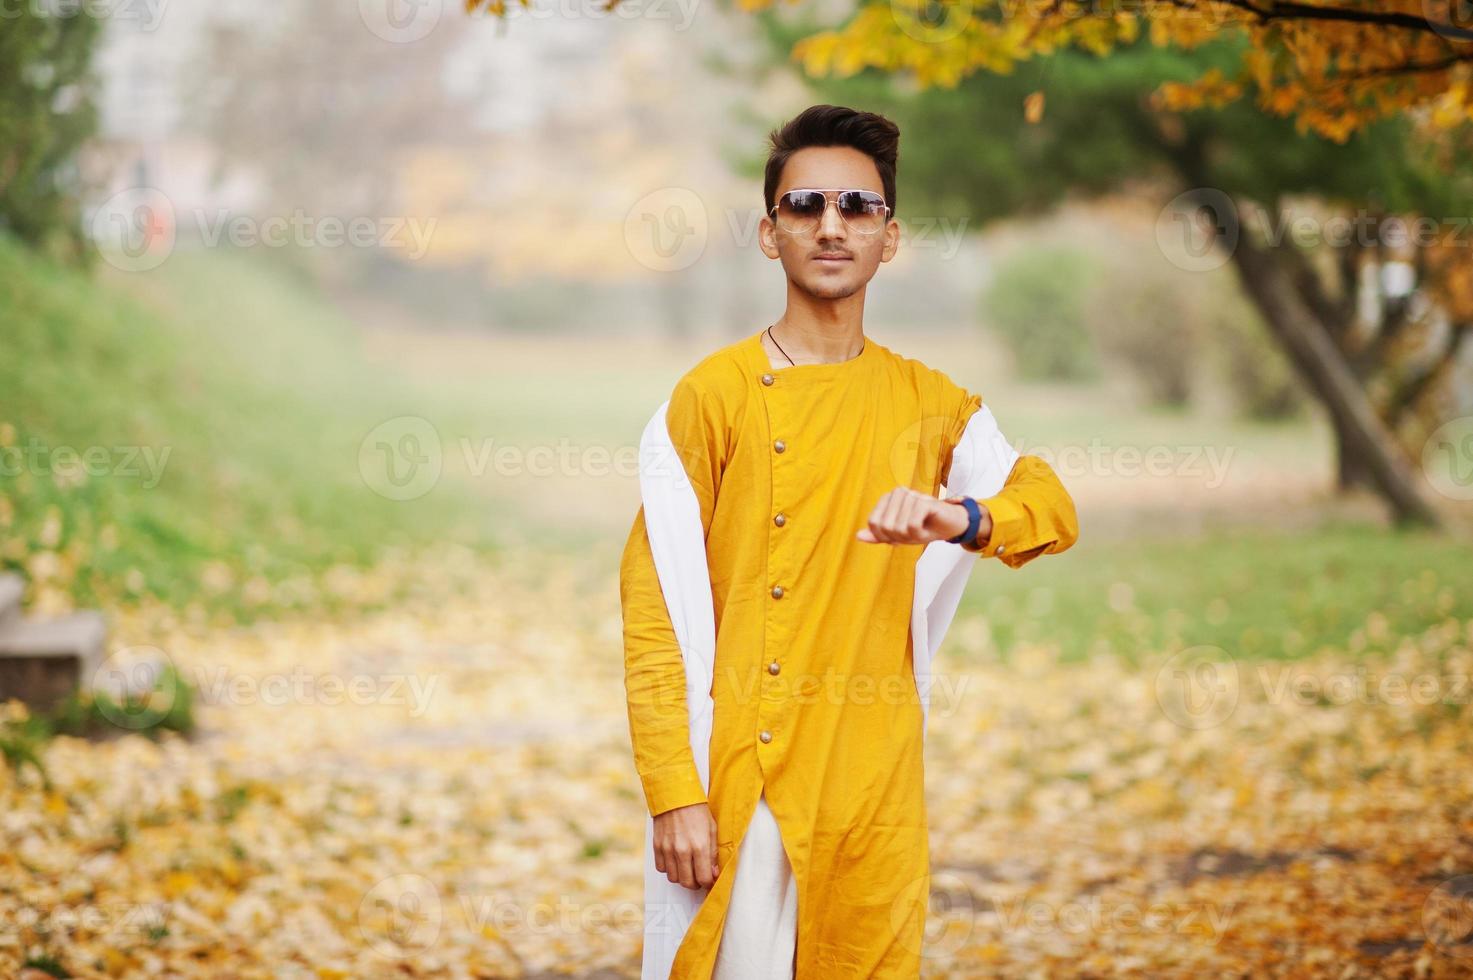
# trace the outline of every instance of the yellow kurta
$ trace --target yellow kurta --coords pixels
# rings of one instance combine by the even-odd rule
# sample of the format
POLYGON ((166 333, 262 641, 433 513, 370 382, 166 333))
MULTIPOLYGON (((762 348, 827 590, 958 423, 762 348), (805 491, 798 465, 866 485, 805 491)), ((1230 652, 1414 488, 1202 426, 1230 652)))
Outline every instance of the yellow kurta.
MULTIPOLYGON (((923 789, 922 714, 913 674, 910 622, 916 562, 925 546, 866 543, 855 538, 881 496, 900 485, 937 495, 956 444, 981 399, 917 360, 903 357, 867 338, 860 355, 840 363, 775 367, 762 347, 760 331, 706 357, 675 384, 666 423, 701 506, 716 622, 709 796, 703 792, 689 742, 683 663, 652 559, 641 506, 628 538, 620 568, 629 723, 636 765, 651 815, 707 800, 717 824, 719 874, 678 950, 671 977, 708 979, 715 961, 742 837, 764 787, 798 884, 797 979, 918 977, 928 894, 928 836, 923 789)), ((985 500, 995 526, 982 554, 1015 566, 1070 546, 1078 533, 1073 503, 1050 467, 1040 457, 1022 455, 999 495, 985 500)))

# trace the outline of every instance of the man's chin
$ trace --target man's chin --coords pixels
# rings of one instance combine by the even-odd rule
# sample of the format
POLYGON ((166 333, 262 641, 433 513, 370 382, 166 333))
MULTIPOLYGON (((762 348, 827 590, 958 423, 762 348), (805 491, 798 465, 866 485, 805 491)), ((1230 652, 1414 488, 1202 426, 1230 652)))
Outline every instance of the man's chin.
POLYGON ((811 277, 799 282, 799 286, 809 295, 821 299, 841 299, 853 295, 865 284, 847 278, 840 280, 828 277, 811 277))

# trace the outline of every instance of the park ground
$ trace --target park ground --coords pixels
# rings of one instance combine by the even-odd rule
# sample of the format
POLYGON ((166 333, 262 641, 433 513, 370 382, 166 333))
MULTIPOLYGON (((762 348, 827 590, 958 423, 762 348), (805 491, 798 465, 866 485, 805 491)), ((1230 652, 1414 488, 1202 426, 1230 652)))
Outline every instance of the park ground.
MULTIPOLYGON (((11 563, 28 571, 34 609, 90 602, 109 612, 111 666, 164 659, 191 688, 193 733, 153 731, 182 688, 120 714, 110 738, 49 737, 24 758, 25 711, 9 706, 0 797, 0 972, 33 976, 450 977, 638 976, 644 804, 632 766, 624 705, 617 563, 639 497, 629 452, 645 419, 710 343, 424 334, 367 309, 326 312, 264 268, 183 254, 159 277, 102 279, 139 317, 180 327, 118 383, 172 394, 131 424, 164 432, 183 472, 145 497, 41 482, 10 486, 11 563), (358 453, 366 431, 428 419, 441 442, 439 480, 414 498, 393 500, 358 453), (222 393, 209 363, 249 364, 270 386, 222 393), (269 460, 269 477, 191 470, 204 457, 269 460), (191 429, 193 400, 228 396, 239 406, 191 429), (302 350, 326 332, 343 350, 302 350), (313 548, 325 528, 342 547, 313 548)), ((941 368, 983 395, 1019 448, 1051 453, 1080 510, 1080 543, 1017 570, 982 561, 941 653, 926 750, 932 864, 925 977, 1473 976, 1473 725, 1473 568, 1465 538, 1389 528, 1374 501, 1329 493, 1332 460, 1323 425, 1312 416, 1274 425, 1137 409, 1112 381, 1068 389, 1015 383, 985 337, 874 330, 876 340, 941 368)), ((98 417, 81 393, 10 432, 79 441, 98 417)), ((77 291, 65 281, 36 284, 30 312, 64 320, 77 291)), ((99 363, 121 363, 99 334, 99 363)))

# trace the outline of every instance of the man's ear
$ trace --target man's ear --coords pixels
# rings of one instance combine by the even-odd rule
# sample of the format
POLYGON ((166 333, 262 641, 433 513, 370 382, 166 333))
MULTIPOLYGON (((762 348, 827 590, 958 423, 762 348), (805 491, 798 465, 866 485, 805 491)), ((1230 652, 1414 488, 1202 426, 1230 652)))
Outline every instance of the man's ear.
POLYGON ((769 215, 764 215, 759 222, 758 231, 759 247, 768 258, 777 259, 780 255, 776 239, 776 226, 769 215))
POLYGON ((892 218, 887 224, 884 231, 884 242, 882 247, 881 262, 889 262, 897 252, 900 241, 900 227, 897 220, 892 218))

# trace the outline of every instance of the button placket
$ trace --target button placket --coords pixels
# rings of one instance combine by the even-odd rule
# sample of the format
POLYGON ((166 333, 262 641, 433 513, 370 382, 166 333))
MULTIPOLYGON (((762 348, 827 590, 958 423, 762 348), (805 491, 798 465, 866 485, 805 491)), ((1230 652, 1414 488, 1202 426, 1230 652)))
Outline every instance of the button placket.
MULTIPOLYGON (((768 586, 774 613, 780 607, 776 604, 785 597, 787 590, 779 580, 782 576, 780 550, 787 538, 776 530, 786 527, 788 515, 781 509, 786 500, 784 473, 788 445, 787 440, 778 436, 782 433, 784 394, 775 373, 765 372, 760 376, 772 440, 770 456, 773 518, 768 540, 768 570, 773 579, 768 586)), ((764 745, 772 743, 781 718, 783 699, 776 678, 782 669, 777 658, 770 649, 767 668, 758 699, 758 741, 764 745), (779 713, 776 719, 769 716, 773 712, 779 713)), ((775 644, 774 635, 783 631, 770 628, 764 632, 769 645, 775 644)))

